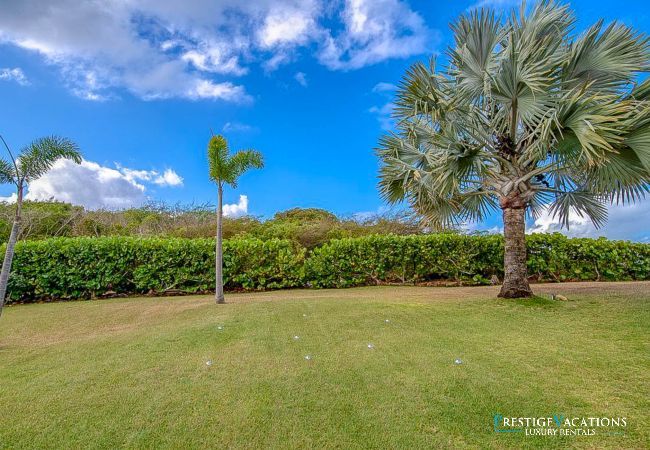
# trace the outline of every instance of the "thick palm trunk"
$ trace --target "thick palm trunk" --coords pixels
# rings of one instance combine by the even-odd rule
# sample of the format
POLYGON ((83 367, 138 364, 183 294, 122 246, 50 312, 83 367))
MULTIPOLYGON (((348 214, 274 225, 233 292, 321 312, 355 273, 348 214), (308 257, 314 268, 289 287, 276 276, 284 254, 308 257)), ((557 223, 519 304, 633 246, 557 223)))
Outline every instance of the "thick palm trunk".
POLYGON ((4 304, 14 253, 16 243, 20 232, 21 222, 21 213, 23 197, 23 191, 22 187, 19 187, 17 196, 17 200, 14 220, 8 242, 7 243, 6 250, 0 275, 0 315, 1 315, 4 304))
POLYGON ((216 282, 215 299, 217 303, 225 303, 223 284, 223 259, 222 236, 223 206, 223 189, 221 184, 219 184, 218 189, 217 225, 216 242, 216 282))
POLYGON ((527 276, 527 261, 525 237, 525 208, 503 208, 504 237, 505 241, 504 264, 504 281, 498 297, 511 298, 515 298, 528 297, 532 295, 527 276))

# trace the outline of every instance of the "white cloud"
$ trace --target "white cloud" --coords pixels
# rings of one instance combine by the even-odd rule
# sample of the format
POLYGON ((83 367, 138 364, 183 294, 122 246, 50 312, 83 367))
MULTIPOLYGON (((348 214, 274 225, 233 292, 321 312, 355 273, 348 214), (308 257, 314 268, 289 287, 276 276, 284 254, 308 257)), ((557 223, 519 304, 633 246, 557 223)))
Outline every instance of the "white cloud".
POLYGON ((569 229, 563 229, 555 218, 551 217, 548 212, 544 212, 529 229, 529 233, 544 232, 561 232, 572 237, 597 237, 604 236, 611 239, 627 239, 645 242, 650 242, 650 201, 646 200, 635 204, 625 205, 613 205, 608 208, 609 213, 607 223, 598 230, 587 217, 581 217, 575 212, 570 213, 569 229))
MULTIPOLYGON (((161 176, 157 171, 136 170, 117 165, 116 168, 105 167, 95 162, 83 160, 80 165, 68 160, 59 160, 45 175, 29 184, 25 199, 30 200, 48 200, 53 199, 83 206, 90 209, 105 208, 122 208, 140 205, 147 200, 147 184, 151 183, 163 186, 182 186, 182 178, 171 169, 167 169, 161 176)), ((16 197, 13 193, 10 197, 1 197, 0 201, 15 202, 16 197)))
POLYGON ((27 78, 21 68, 0 68, 0 80, 9 81, 13 81, 17 83, 22 86, 25 86, 31 84, 27 78))
POLYGON ((252 97, 247 94, 242 86, 235 85, 230 82, 216 83, 206 80, 196 80, 196 82, 185 91, 184 96, 191 99, 220 99, 235 102, 241 102, 246 103, 252 101, 252 97))
POLYGON ((147 1, 123 0, 112 0, 101 2, 86 0, 27 0, 23 2, 3 2, 3 12, 0 16, 0 41, 8 42, 43 55, 46 61, 60 68, 65 82, 74 94, 89 100, 103 100, 112 96, 114 88, 122 88, 143 99, 160 99, 175 97, 193 99, 218 99, 230 101, 248 101, 243 87, 227 82, 215 82, 200 72, 187 70, 188 63, 177 54, 168 54, 155 42, 158 36, 173 36, 175 32, 173 17, 157 17, 155 9, 146 6, 147 1))
MULTIPOLYGON (((225 74, 243 75, 248 72, 246 68, 240 66, 239 59, 235 56, 228 54, 228 49, 219 44, 212 46, 206 46, 204 45, 199 48, 189 50, 182 54, 181 58, 185 61, 192 64, 195 68, 201 71, 225 74)), ((164 43, 162 48, 165 49, 164 43)))
POLYGON ((153 181, 156 184, 162 186, 170 186, 174 187, 183 185, 183 178, 178 175, 174 170, 170 169, 166 169, 162 175, 157 175, 153 181))
POLYGON ((141 170, 126 168, 116 163, 117 170, 123 175, 126 180, 133 183, 137 183, 137 181, 143 181, 150 182, 162 186, 183 186, 183 178, 178 175, 173 169, 166 169, 162 175, 157 170, 141 170))
POLYGON ((379 106, 372 106, 368 111, 371 113, 376 115, 382 129, 386 130, 390 130, 394 128, 394 121, 391 116, 395 105, 392 100, 394 93, 397 88, 397 86, 391 83, 383 82, 379 82, 372 88, 372 92, 388 100, 384 100, 385 103, 379 106))
POLYGON ((433 39, 438 37, 426 25, 422 17, 410 9, 406 3, 398 0, 347 0, 342 13, 342 18, 345 28, 343 32, 334 36, 329 33, 325 38, 325 44, 319 56, 321 63, 331 69, 346 70, 358 68, 392 58, 402 58, 429 51, 433 39))
POLYGON ((225 217, 238 217, 248 214, 248 197, 245 195, 240 195, 238 204, 223 204, 223 213, 225 217))
POLYGON ((351 70, 392 58, 403 58, 429 50, 436 33, 428 29, 421 16, 412 10, 404 0, 344 0, 332 3, 321 0, 258 0, 243 2, 235 0, 108 0, 25 0, 3 3, 0 18, 0 43, 8 43, 42 55, 45 61, 59 68, 64 82, 76 96, 96 101, 117 97, 124 91, 147 100, 177 98, 196 100, 215 99, 233 102, 246 102, 252 100, 244 86, 230 79, 248 73, 250 64, 259 64, 268 71, 292 61, 305 49, 313 51, 320 62, 332 70, 351 70))
POLYGON ((131 206, 145 202, 145 186, 135 180, 134 174, 126 175, 119 170, 106 167, 90 161, 84 161, 79 165, 67 160, 59 160, 47 174, 30 184, 25 198, 31 200, 46 200, 53 199, 80 205, 93 209, 105 207, 110 208, 119 208, 131 206))
POLYGON ((15 203, 17 200, 17 195, 15 192, 6 197, 0 196, 0 202, 7 203, 15 203))
POLYGON ((380 93, 391 92, 395 91, 397 88, 396 84, 385 82, 379 82, 373 87, 372 92, 375 93, 380 93))
POLYGON ((303 72, 297 72, 294 76, 294 78, 301 86, 306 87, 307 87, 308 83, 306 76, 307 75, 303 72))
POLYGON ((226 122, 222 128, 223 133, 241 133, 252 132, 257 131, 257 128, 247 124, 238 122, 226 122))
POLYGON ((268 49, 279 46, 284 46, 288 45, 293 46, 306 44, 311 38, 314 31, 318 28, 316 24, 316 17, 319 7, 318 3, 314 1, 305 1, 294 4, 278 2, 272 6, 265 18, 258 34, 259 43, 262 48, 268 49))

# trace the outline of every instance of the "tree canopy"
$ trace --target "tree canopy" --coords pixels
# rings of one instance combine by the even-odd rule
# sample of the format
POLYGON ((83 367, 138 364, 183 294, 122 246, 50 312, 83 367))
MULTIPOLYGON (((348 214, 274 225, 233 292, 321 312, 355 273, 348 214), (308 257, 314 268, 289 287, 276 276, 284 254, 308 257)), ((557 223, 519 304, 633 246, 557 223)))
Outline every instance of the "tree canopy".
POLYGON ((535 217, 546 207, 567 227, 571 210, 588 217, 598 226, 607 219, 606 203, 625 203, 637 201, 648 192, 650 177, 650 78, 638 83, 638 75, 650 68, 648 37, 620 23, 605 24, 601 20, 577 36, 574 31, 576 20, 568 6, 554 1, 541 1, 528 10, 525 5, 503 17, 488 9, 475 10, 460 18, 452 27, 456 43, 448 50, 449 64, 438 71, 435 61, 416 63, 408 70, 397 91, 395 105, 396 130, 382 138, 377 152, 381 162, 379 189, 386 200, 396 202, 405 199, 434 225, 447 226, 461 222, 481 220, 497 208, 525 208, 535 217))

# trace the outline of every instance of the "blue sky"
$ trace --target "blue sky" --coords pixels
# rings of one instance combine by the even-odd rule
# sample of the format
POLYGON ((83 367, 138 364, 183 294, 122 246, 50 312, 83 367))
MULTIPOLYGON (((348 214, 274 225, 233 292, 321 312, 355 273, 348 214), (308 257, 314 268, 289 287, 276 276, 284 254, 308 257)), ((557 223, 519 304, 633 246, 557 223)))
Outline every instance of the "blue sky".
MULTIPOLYGON (((216 188, 208 181, 205 148, 211 129, 227 136, 233 149, 254 147, 265 154, 266 168, 243 176, 238 189, 225 192, 230 213, 248 213, 265 217, 292 207, 322 207, 341 215, 378 211, 384 206, 376 190, 377 162, 372 149, 389 123, 387 113, 392 94, 389 86, 397 82, 410 64, 444 50, 451 40, 448 23, 477 3, 472 1, 326 0, 260 0, 243 3, 232 0, 109 0, 101 3, 82 0, 4 0, 0 7, 0 132, 16 149, 38 136, 54 133, 72 138, 80 145, 87 162, 74 171, 62 166, 30 188, 31 198, 53 197, 93 207, 134 205, 150 199, 186 203, 214 203, 216 188)), ((646 1, 634 0, 614 4, 598 0, 571 1, 580 29, 601 18, 621 21, 644 32, 650 32, 646 1)), ((650 208, 645 204, 612 210, 610 224, 598 233, 577 218, 572 233, 649 240, 650 208)), ((477 226, 481 229, 499 229, 500 219, 495 217, 477 226)), ((551 218, 530 227, 542 230, 557 229, 551 218)), ((493 0, 478 2, 504 9, 514 2, 493 0)), ((1 196, 10 196, 10 186, 0 189, 1 196)))

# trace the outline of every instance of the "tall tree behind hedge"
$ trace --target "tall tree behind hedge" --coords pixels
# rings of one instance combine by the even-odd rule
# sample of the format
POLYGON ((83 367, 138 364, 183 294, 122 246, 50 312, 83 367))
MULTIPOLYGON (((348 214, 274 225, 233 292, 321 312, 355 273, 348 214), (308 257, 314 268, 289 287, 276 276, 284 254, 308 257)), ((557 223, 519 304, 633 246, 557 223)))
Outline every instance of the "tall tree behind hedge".
POLYGON ((539 1, 529 12, 524 5, 503 19, 487 8, 470 12, 452 25, 456 44, 448 50, 449 65, 439 72, 433 64, 416 63, 408 70, 398 90, 394 114, 398 120, 397 131, 382 138, 378 150, 381 162, 379 190, 390 203, 405 199, 432 223, 441 226, 483 219, 493 211, 501 209, 505 235, 504 280, 500 297, 531 296, 526 270, 525 223, 526 212, 535 218, 545 207, 568 228, 570 211, 590 218, 597 227, 607 220, 606 203, 628 203, 643 199, 650 183, 650 78, 637 85, 637 73, 650 69, 648 37, 616 22, 605 27, 601 20, 576 37, 573 32, 577 20, 568 6, 551 1, 539 1))
POLYGON ((225 183, 236 189, 238 179, 243 173, 252 168, 263 168, 263 158, 260 152, 253 150, 242 150, 230 155, 226 139, 222 135, 211 137, 208 147, 209 173, 210 178, 217 184, 218 190, 216 245, 216 258, 215 262, 216 280, 215 299, 217 303, 225 303, 223 288, 223 245, 222 238, 223 216, 223 188, 225 183))
POLYGON ((14 219, 7 245, 0 275, 0 315, 4 305, 5 297, 14 254, 14 248, 20 232, 21 222, 21 213, 25 186, 42 176, 60 159, 70 159, 77 163, 81 163, 81 155, 76 144, 70 140, 56 136, 45 137, 34 140, 20 151, 16 158, 2 136, 0 136, 10 158, 10 162, 0 157, 0 183, 5 184, 11 183, 16 186, 16 199, 14 219))

